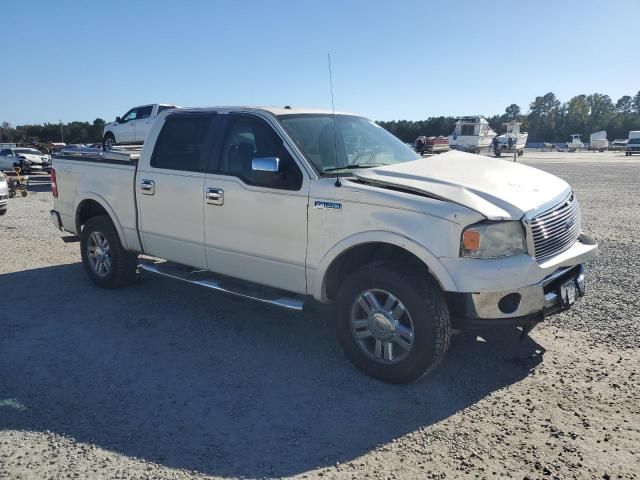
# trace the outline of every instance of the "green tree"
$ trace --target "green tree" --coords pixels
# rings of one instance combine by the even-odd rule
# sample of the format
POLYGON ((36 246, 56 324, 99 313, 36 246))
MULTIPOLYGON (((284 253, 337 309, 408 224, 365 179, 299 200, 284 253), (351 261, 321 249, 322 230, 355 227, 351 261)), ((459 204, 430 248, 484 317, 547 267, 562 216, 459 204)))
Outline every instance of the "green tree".
POLYGON ((506 121, 511 121, 518 120, 520 116, 521 112, 521 111, 520 107, 516 104, 510 104, 505 110, 505 114, 504 116, 506 121))
POLYGON ((566 114, 563 121, 564 133, 563 138, 567 138, 569 135, 577 133, 585 136, 587 133, 587 125, 589 118, 590 107, 587 101, 587 96, 583 94, 572 97, 566 105, 566 114))
POLYGON ((530 111, 528 117, 528 124, 530 139, 533 141, 558 140, 559 129, 564 113, 561 102, 556 97, 554 93, 550 92, 542 96, 538 96, 530 105, 530 111))
POLYGON ((589 107, 589 118, 587 123, 589 132, 585 132, 584 134, 607 129, 612 120, 615 113, 615 107, 610 97, 599 93, 595 93, 588 96, 586 100, 589 107))
POLYGON ((617 100, 615 107, 616 111, 623 114, 629 113, 633 113, 633 101, 632 97, 628 95, 624 95, 624 96, 617 100))
POLYGON ((638 93, 634 96, 633 103, 633 108, 635 112, 635 113, 640 115, 640 91, 638 91, 638 93))

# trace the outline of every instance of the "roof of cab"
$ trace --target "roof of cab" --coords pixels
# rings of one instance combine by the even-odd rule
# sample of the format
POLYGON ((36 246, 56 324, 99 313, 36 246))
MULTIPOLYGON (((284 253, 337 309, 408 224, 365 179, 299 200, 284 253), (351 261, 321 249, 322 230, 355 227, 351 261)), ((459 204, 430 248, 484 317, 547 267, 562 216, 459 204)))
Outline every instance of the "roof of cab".
MULTIPOLYGON (((294 107, 252 106, 218 106, 220 107, 182 108, 178 111, 182 113, 192 111, 207 112, 205 111, 230 112, 252 112, 261 111, 269 113, 276 116, 287 115, 314 114, 328 115, 333 114, 331 110, 310 108, 294 107)), ((356 114, 345 112, 335 112, 336 115, 356 115, 356 114)))

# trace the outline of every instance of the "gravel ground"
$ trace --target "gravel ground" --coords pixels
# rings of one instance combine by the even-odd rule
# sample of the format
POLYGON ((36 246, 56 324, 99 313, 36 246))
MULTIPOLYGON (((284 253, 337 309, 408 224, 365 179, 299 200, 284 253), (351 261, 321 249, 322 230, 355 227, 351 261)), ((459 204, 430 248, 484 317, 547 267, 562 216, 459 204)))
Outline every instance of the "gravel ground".
POLYGON ((82 269, 77 243, 63 243, 49 223, 50 193, 40 191, 11 201, 9 213, 0 222, 0 479, 93 478, 101 479, 246 477, 355 478, 640 478, 640 336, 635 325, 639 310, 640 216, 637 199, 639 159, 627 160, 622 154, 527 154, 525 161, 567 179, 574 186, 582 205, 586 230, 600 240, 601 256, 588 268, 588 295, 570 311, 551 318, 520 342, 516 329, 457 335, 443 364, 435 373, 410 386, 390 386, 361 375, 348 363, 334 341, 331 311, 319 307, 298 315, 219 295, 168 280, 146 277, 125 290, 105 291, 92 287, 82 269))

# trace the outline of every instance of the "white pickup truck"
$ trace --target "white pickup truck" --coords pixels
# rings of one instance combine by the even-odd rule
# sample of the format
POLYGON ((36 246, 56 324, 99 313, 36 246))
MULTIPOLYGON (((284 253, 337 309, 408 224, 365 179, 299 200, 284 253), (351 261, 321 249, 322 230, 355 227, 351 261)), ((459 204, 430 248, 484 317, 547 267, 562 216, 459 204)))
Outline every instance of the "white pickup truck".
POLYGON ((208 108, 171 110, 160 114, 140 152, 110 151, 54 157, 52 181, 55 209, 51 213, 55 226, 80 237, 82 259, 89 278, 100 287, 121 287, 134 279, 139 269, 299 311, 307 299, 336 303, 337 337, 347 356, 365 373, 388 382, 411 382, 435 367, 447 350, 452 328, 521 326, 525 332, 549 315, 568 308, 585 292, 584 264, 596 256, 598 243, 582 232, 580 207, 570 185, 555 176, 524 165, 456 151, 425 159, 373 122, 355 115, 286 108, 208 108))
POLYGON ((106 124, 103 130, 103 148, 108 149, 117 144, 142 144, 151 130, 153 123, 158 115, 165 110, 176 108, 174 105, 164 104, 152 104, 132 108, 121 117, 116 117, 116 121, 106 124))

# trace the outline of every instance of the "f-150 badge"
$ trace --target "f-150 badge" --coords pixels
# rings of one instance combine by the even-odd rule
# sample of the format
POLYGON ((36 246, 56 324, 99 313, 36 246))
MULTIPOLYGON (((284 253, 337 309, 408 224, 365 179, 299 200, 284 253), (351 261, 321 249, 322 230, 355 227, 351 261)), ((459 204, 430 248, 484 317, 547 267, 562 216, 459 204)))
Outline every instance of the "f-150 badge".
POLYGON ((319 209, 330 210, 334 210, 341 211, 342 207, 341 203, 325 201, 320 201, 316 200, 314 203, 314 208, 319 209))

